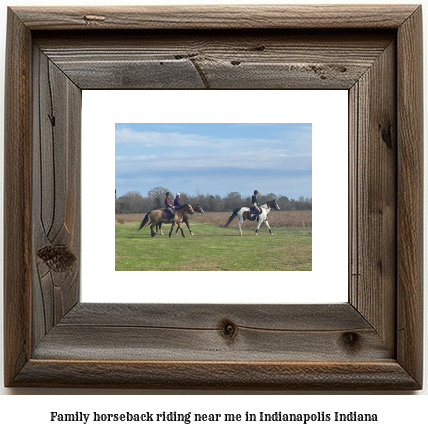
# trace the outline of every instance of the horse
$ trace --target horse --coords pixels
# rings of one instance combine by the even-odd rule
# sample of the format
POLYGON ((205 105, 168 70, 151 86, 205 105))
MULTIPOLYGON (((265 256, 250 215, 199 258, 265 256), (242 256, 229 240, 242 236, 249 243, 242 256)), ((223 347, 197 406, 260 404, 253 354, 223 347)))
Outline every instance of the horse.
POLYGON ((259 215, 253 208, 245 207, 236 208, 231 215, 228 220, 224 227, 228 226, 237 215, 239 219, 238 221, 239 235, 242 235, 242 231, 241 227, 243 222, 246 220, 250 220, 252 221, 257 220, 258 224, 256 229, 255 234, 258 235, 258 231, 262 223, 264 222, 268 228, 271 235, 273 234, 269 225, 268 220, 268 215, 271 209, 280 210, 278 205, 275 200, 271 200, 264 204, 260 207, 262 211, 259 215))
MULTIPOLYGON (((194 234, 191 229, 189 223, 189 214, 186 212, 183 216, 183 224, 184 222, 187 226, 191 235, 193 236, 194 234)), ((195 205, 197 206, 193 206, 194 212, 203 213, 205 212, 199 204, 195 205)), ((161 228, 162 228, 162 223, 158 223, 156 226, 156 234, 159 230, 161 235, 164 235, 161 228)), ((178 233, 179 227, 177 227, 176 231, 176 235, 178 233)))
POLYGON ((174 216, 171 222, 169 220, 170 215, 166 210, 162 209, 153 210, 146 214, 138 230, 150 224, 151 233, 151 237, 154 237, 156 234, 153 229, 159 223, 166 223, 172 223, 170 232, 168 237, 172 237, 171 236, 172 231, 176 223, 181 231, 182 236, 185 237, 182 227, 183 216, 186 212, 190 214, 194 213, 193 207, 189 204, 185 204, 181 206, 174 209, 174 216))

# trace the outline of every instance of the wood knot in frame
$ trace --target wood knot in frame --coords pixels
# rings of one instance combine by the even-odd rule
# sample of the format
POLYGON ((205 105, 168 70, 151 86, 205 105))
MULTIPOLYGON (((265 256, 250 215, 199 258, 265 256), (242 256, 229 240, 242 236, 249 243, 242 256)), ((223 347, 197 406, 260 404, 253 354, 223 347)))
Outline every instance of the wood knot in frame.
POLYGON ((261 52, 266 50, 266 46, 261 44, 259 44, 259 45, 248 48, 248 51, 256 51, 261 52))
POLYGON ((191 53, 187 54, 182 54, 176 55, 173 57, 177 60, 188 59, 192 59, 198 56, 198 54, 196 53, 191 53))
POLYGON ((391 149, 393 148, 393 141, 392 134, 393 136, 392 129, 392 125, 388 122, 387 121, 386 125, 378 124, 378 127, 382 140, 390 150, 391 149))
POLYGON ((47 115, 49 120, 51 123, 52 127, 55 127, 55 116, 54 116, 50 114, 47 115))
POLYGON ((49 246, 45 246, 37 251, 37 255, 47 264, 51 271, 64 272, 70 269, 76 260, 75 256, 67 247, 49 246))
POLYGON ((360 348, 361 344, 361 338, 359 334, 354 332, 344 332, 341 336, 341 342, 345 349, 349 351, 356 351, 360 348))
POLYGON ((106 20, 106 18, 105 16, 95 15, 88 15, 90 14, 83 16, 83 19, 86 23, 88 25, 92 23, 102 22, 106 20))
POLYGON ((229 320, 225 319, 226 320, 222 320, 219 324, 219 329, 220 335, 224 338, 228 340, 231 340, 235 338, 238 332, 238 326, 229 320))

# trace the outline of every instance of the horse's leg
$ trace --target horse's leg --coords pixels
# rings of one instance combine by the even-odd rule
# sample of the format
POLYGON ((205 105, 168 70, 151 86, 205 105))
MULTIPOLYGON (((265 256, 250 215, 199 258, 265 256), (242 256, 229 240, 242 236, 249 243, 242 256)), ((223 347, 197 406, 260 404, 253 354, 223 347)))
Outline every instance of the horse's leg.
POLYGON ((162 231, 162 223, 158 223, 157 227, 159 227, 160 234, 163 235, 164 235, 162 231))
POLYGON ((273 232, 272 232, 269 224, 267 219, 266 218, 265 223, 268 228, 271 235, 273 235, 273 232))
POLYGON ((194 234, 191 229, 189 223, 187 219, 185 222, 188 228, 191 235, 195 235, 194 234))
POLYGON ((242 236, 242 231, 241 226, 243 222, 241 215, 238 215, 238 221, 239 235, 242 236))
POLYGON ((178 226, 181 231, 182 236, 185 237, 182 227, 182 222, 180 222, 179 221, 178 226))
POLYGON ((154 237, 156 234, 153 229, 153 222, 150 226, 151 232, 151 237, 154 237))
POLYGON ((172 232, 175 225, 175 221, 173 220, 172 222, 171 229, 169 233, 169 237, 171 237, 172 232))
POLYGON ((257 235, 258 235, 258 231, 261 225, 262 221, 263 222, 260 218, 260 220, 257 225, 257 227, 255 233, 257 235))

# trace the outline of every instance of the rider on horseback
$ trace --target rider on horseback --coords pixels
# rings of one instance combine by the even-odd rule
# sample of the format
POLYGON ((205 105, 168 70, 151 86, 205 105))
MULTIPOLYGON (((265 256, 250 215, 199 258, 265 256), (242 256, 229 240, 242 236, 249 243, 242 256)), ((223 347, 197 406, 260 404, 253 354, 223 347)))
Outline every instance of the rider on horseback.
POLYGON ((176 197, 174 201, 174 207, 176 208, 181 206, 180 202, 179 202, 181 195, 182 194, 178 193, 177 192, 176 197))
POLYGON ((174 216, 174 212, 173 210, 174 206, 171 203, 169 199, 169 196, 172 194, 169 192, 166 193, 165 203, 165 207, 167 212, 170 213, 169 220, 170 224, 172 221, 174 216))
POLYGON ((254 190, 254 193, 252 197, 252 205, 257 213, 260 214, 261 214, 262 211, 259 206, 257 199, 257 197, 260 193, 256 190, 254 190))

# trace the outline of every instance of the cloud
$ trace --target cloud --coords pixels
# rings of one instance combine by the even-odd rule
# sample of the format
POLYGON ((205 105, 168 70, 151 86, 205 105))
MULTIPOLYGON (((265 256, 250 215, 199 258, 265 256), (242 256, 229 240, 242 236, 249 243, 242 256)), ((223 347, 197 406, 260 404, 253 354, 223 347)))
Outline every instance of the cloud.
MULTIPOLYGON (((312 172, 312 144, 311 125, 296 125, 272 128, 265 134, 241 124, 242 132, 236 135, 237 127, 232 134, 222 124, 215 128, 189 127, 184 132, 163 130, 159 127, 145 126, 146 131, 135 131, 135 127, 121 126, 116 130, 116 184, 128 190, 149 191, 152 187, 160 185, 167 187, 180 183, 179 190, 192 192, 197 189, 215 194, 224 194, 228 191, 246 191, 249 184, 255 184, 259 190, 265 191, 269 190, 278 194, 288 194, 288 189, 299 190, 303 196, 310 195, 312 172)), ((249 124, 253 127, 257 124, 249 124)))
POLYGON ((237 153, 232 153, 204 155, 170 156, 166 157, 157 155, 123 156, 116 157, 116 175, 124 173, 129 175, 133 173, 141 173, 141 171, 161 171, 178 170, 184 172, 199 169, 234 169, 239 170, 243 169, 256 171, 269 170, 311 170, 312 166, 312 158, 309 156, 289 156, 280 149, 266 149, 258 151, 248 151, 237 153))
POLYGON ((201 135, 176 132, 142 131, 136 131, 126 127, 115 130, 115 141, 116 145, 137 146, 146 148, 163 147, 173 147, 177 148, 188 147, 221 148, 238 147, 247 147, 271 145, 281 145, 285 143, 282 140, 276 139, 240 138, 219 138, 201 135))

